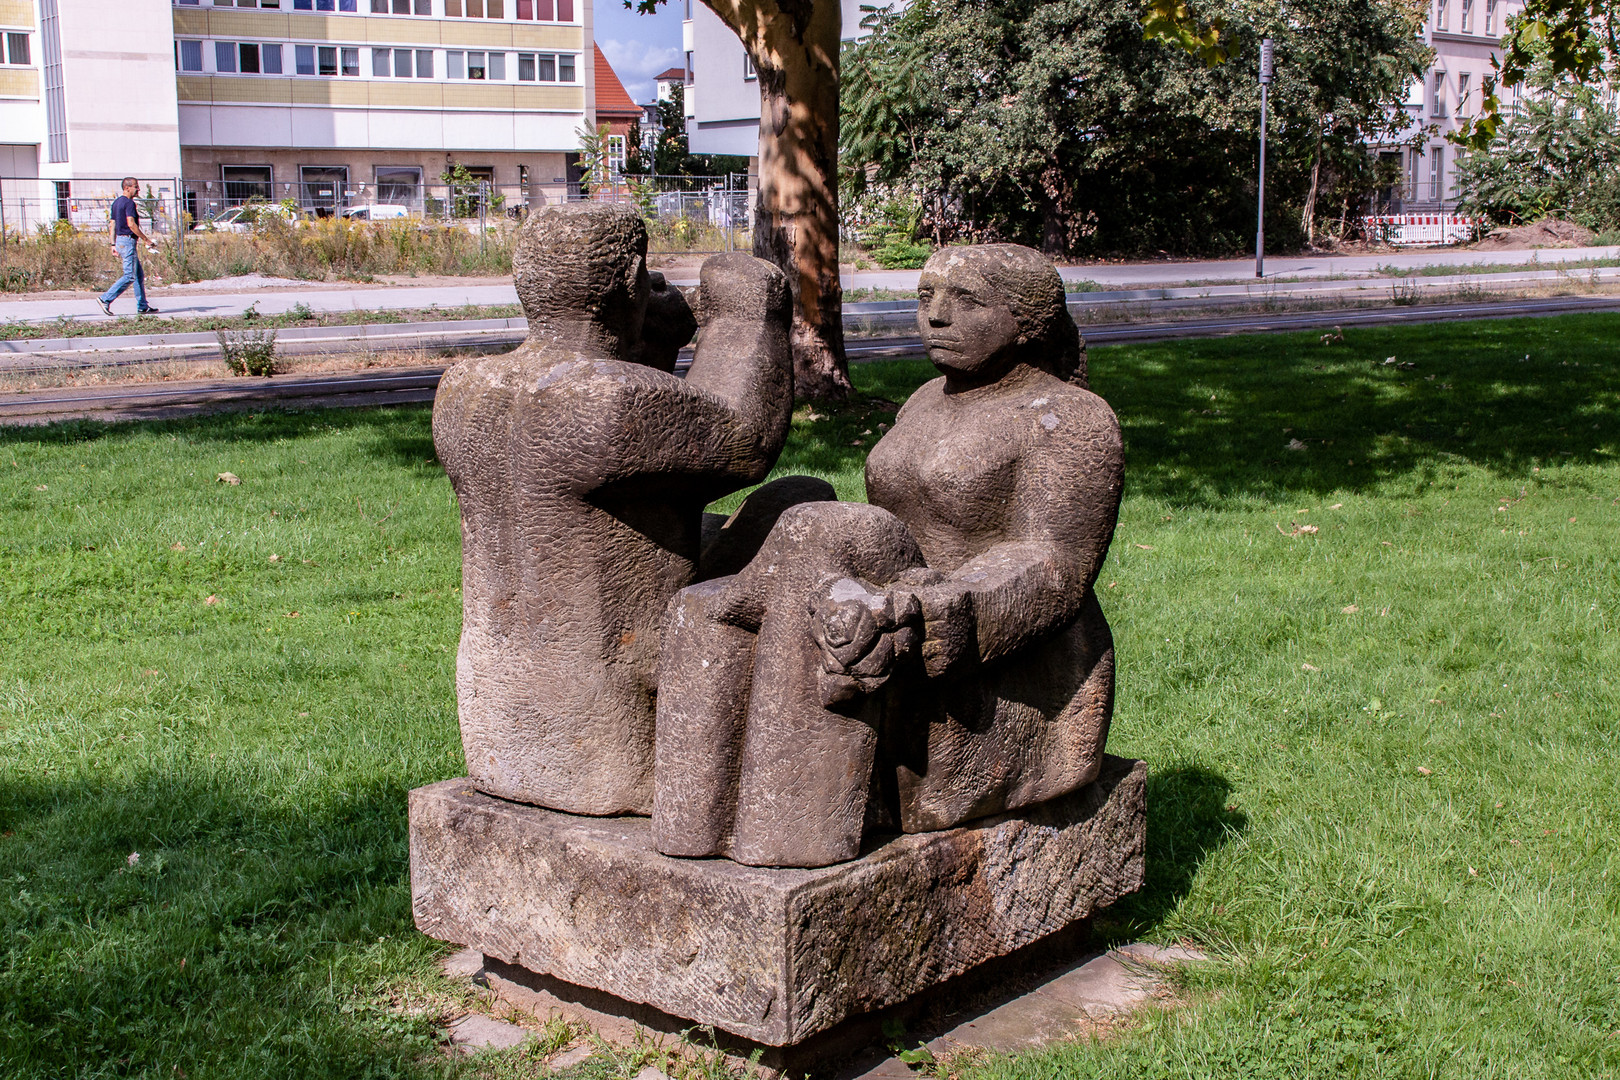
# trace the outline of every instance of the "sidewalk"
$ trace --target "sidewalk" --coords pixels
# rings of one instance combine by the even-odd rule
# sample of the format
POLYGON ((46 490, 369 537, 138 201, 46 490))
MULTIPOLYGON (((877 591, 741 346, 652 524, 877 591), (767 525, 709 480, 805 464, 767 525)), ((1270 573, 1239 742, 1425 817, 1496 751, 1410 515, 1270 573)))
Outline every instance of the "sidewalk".
MULTIPOLYGON (((1059 268, 1066 281, 1090 281, 1110 291, 1246 286, 1264 292, 1287 282, 1347 278, 1342 287, 1352 289, 1390 281, 1378 272, 1383 267, 1411 270, 1540 263, 1546 270, 1485 276, 1506 283, 1517 276, 1529 280, 1556 276, 1555 267, 1584 260, 1620 258, 1620 246, 1566 249, 1478 250, 1431 249, 1370 255, 1267 258, 1264 282, 1255 279, 1253 260, 1089 264, 1059 268)), ((299 283, 233 290, 227 278, 212 292, 210 282, 151 289, 148 296, 163 313, 156 319, 237 316, 255 303, 263 315, 286 313, 301 303, 313 311, 445 309, 518 303, 510 279, 482 278, 418 286, 402 284, 299 283)), ((0 299, 0 320, 38 322, 59 319, 103 319, 94 293, 31 299, 27 294, 0 299)), ((852 271, 842 275, 845 289, 914 290, 918 271, 852 271)), ((124 315, 133 309, 127 294, 114 307, 124 315)), ((695 277, 673 279, 677 285, 696 285, 695 277)))

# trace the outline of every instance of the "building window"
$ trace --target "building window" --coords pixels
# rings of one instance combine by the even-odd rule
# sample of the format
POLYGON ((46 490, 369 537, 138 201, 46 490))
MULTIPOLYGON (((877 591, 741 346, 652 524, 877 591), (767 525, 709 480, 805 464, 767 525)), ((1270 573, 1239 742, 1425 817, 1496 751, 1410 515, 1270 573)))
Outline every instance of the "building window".
POLYGON ((1437 71, 1434 75, 1432 111, 1432 117, 1437 118, 1447 117, 1445 76, 1444 72, 1437 71))
POLYGON ((753 80, 757 79, 757 70, 752 55, 745 50, 743 64, 743 76, 745 80, 753 80))
POLYGON ((1430 148, 1430 175, 1433 201, 1443 201, 1444 163, 1444 146, 1437 145, 1430 148))
POLYGON ((183 72, 201 72, 203 68, 203 55, 202 42, 197 40, 179 40, 177 44, 177 68, 183 72))
POLYGON ((1437 31, 1444 31, 1447 27, 1447 0, 1436 0, 1434 20, 1434 29, 1437 31))
POLYGON ((626 163, 626 138, 622 135, 610 135, 608 139, 608 160, 614 174, 622 173, 626 163))
POLYGON ((446 77, 453 80, 464 79, 466 75, 465 52, 456 50, 449 50, 446 54, 446 77))
POLYGON ((31 65, 30 35, 26 33, 10 32, 6 34, 5 62, 14 65, 31 65))
POLYGON ((433 78, 433 50, 392 49, 378 48, 373 50, 373 77, 420 78, 433 78))
POLYGON ((352 13, 357 12, 357 0, 292 0, 292 9, 300 11, 308 11, 327 12, 336 11, 352 13))
POLYGON ((376 202, 383 204, 414 206, 420 200, 421 180, 422 171, 418 168, 390 167, 377 166, 375 173, 376 202))
POLYGON ((1496 0, 1487 0, 1485 12, 1485 19, 1484 30, 1485 34, 1493 36, 1496 34, 1496 11, 1497 5, 1496 0))
POLYGON ((371 13, 380 14, 411 15, 432 16, 432 5, 431 0, 371 0, 371 13))
POLYGON ((504 0, 445 0, 445 16, 450 17, 504 19, 504 0))
POLYGON ((486 78, 486 54, 481 51, 472 51, 467 53, 467 79, 472 80, 482 80, 486 78))
POLYGON ((1464 33, 1472 33, 1472 11, 1473 5, 1472 0, 1462 0, 1461 11, 1460 30, 1464 33))
POLYGON ((693 52, 689 50, 685 52, 685 80, 687 85, 691 85, 695 84, 695 71, 693 61, 693 52))
POLYGON ((558 82, 572 83, 576 81, 575 64, 576 58, 572 55, 558 55, 558 82))
POLYGON ((300 75, 336 76, 340 75, 352 77, 360 75, 360 51, 357 47, 319 46, 295 45, 295 71, 300 75))
POLYGON ((237 73, 237 44, 233 42, 215 41, 216 63, 215 70, 220 73, 237 73))
MULTIPOLYGON (((282 6, 282 0, 233 0, 213 0, 214 6, 227 7, 278 9, 282 6)), ((179 0, 183 4, 196 4, 198 0, 179 0)))
POLYGON ((300 167, 300 183, 303 206, 314 210, 317 216, 330 216, 347 203, 348 170, 344 167, 300 167))
POLYGON ((221 166, 221 177, 225 200, 230 204, 237 204, 252 199, 270 200, 273 196, 273 174, 270 166, 221 166))
POLYGON ((524 21, 551 21, 572 22, 574 18, 574 0, 516 0, 515 9, 516 19, 524 21))
POLYGON ((1470 89, 1471 73, 1459 73, 1458 78, 1457 117, 1468 117, 1469 104, 1468 99, 1470 89))

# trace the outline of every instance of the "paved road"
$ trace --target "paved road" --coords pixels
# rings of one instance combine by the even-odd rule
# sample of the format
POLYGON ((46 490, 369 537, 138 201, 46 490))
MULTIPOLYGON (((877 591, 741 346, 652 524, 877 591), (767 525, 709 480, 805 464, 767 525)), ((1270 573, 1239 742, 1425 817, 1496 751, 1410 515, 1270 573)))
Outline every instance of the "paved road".
MULTIPOLYGON (((168 317, 197 318, 239 314, 255 303, 263 314, 280 314, 301 303, 316 311, 442 309, 517 303, 516 292, 509 280, 471 279, 457 283, 419 286, 331 283, 213 291, 213 283, 152 289, 151 300, 168 317)), ((1284 280, 1371 276, 1385 266, 1414 270, 1429 267, 1465 268, 1479 264, 1512 265, 1538 261, 1549 266, 1583 260, 1620 258, 1620 247, 1492 251, 1429 249, 1372 255, 1267 258, 1267 286, 1284 280)), ((1212 260, 1195 262, 1101 263, 1061 268, 1066 280, 1090 280, 1108 289, 1132 290, 1226 284, 1236 286, 1255 285, 1253 260, 1212 260)), ((32 298, 24 296, 0 300, 0 319, 36 322, 64 318, 103 318, 92 292, 70 297, 32 298)), ((914 289, 918 271, 854 271, 843 276, 844 288, 914 289)), ((114 308, 124 314, 133 311, 133 300, 126 294, 114 308)), ((678 278, 679 285, 697 283, 678 278)))
MULTIPOLYGON (((118 386, 51 389, 0 397, 0 424, 37 424, 82 417, 110 420, 160 419, 216 411, 279 407, 367 406, 431 401, 445 364, 406 369, 396 368, 332 375, 129 384, 118 386)), ((1353 311, 1246 315, 1167 322, 1086 326, 1086 339, 1094 345, 1314 329, 1354 325, 1398 325, 1467 319, 1550 316, 1578 311, 1620 311, 1620 297, 1565 297, 1546 300, 1353 311)), ((849 350, 852 361, 859 362, 921 355, 921 341, 912 335, 852 342, 849 350)))

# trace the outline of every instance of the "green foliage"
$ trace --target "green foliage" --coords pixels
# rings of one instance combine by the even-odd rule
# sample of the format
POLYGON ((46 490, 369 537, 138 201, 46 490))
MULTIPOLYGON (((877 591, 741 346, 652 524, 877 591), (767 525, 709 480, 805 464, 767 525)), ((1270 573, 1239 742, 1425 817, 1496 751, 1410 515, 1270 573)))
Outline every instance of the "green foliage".
POLYGON ((216 335, 224 363, 236 375, 267 377, 274 374, 276 332, 273 328, 237 331, 219 330, 216 335))
MULTIPOLYGON (((1323 221, 1350 218, 1376 184, 1366 148, 1405 129, 1404 96, 1431 54, 1418 37, 1420 18, 1393 0, 1293 0, 1280 6, 1259 0, 1228 0, 1209 23, 1226 27, 1207 47, 1224 51, 1228 62, 1211 67, 1150 15, 1146 37, 1141 6, 1121 0, 920 0, 901 11, 875 11, 866 16, 873 33, 847 48, 844 63, 841 190, 854 203, 875 183, 914 192, 924 208, 923 231, 943 243, 957 238, 1015 240, 1065 255, 1241 251, 1253 243, 1259 88, 1254 78, 1262 36, 1276 39, 1277 75, 1272 87, 1267 234, 1286 246, 1323 221)), ((1176 5, 1164 10, 1184 22, 1205 17, 1176 5)))
POLYGON ((1545 52, 1525 80, 1529 90, 1483 148, 1462 156, 1457 167, 1463 212, 1482 214, 1498 224, 1517 224, 1552 216, 1568 219, 1598 231, 1620 225, 1620 112, 1612 95, 1558 73, 1545 52))
POLYGON ((577 131, 580 167, 583 172, 580 189, 582 194, 587 195, 606 188, 611 178, 609 147, 609 126, 601 123, 595 129, 583 123, 577 131))
POLYGON ((1183 0, 1148 0, 1142 20, 1144 38, 1172 43, 1197 56, 1209 67, 1228 60, 1228 53, 1220 38, 1223 26, 1219 18, 1206 26, 1200 25, 1183 0))
POLYGON ((457 218, 475 218, 482 213, 499 212, 505 197, 490 192, 487 180, 472 173, 464 163, 455 161, 440 176, 441 182, 447 185, 448 204, 451 216, 457 218))
POLYGON ((1500 56, 1491 57, 1495 74, 1490 77, 1480 112, 1474 119, 1459 121, 1458 130, 1447 139, 1474 150, 1489 149, 1500 134, 1505 121, 1498 89, 1533 86, 1538 78, 1537 69, 1544 66, 1555 81, 1566 79, 1580 86, 1591 86, 1604 80, 1606 71, 1620 66, 1620 12, 1613 0, 1526 0, 1521 10, 1510 18, 1500 56))
POLYGON ((859 239, 874 261, 885 269, 919 269, 935 249, 931 243, 917 239, 924 209, 917 201, 904 195, 885 191, 878 200, 869 220, 859 231, 859 239))

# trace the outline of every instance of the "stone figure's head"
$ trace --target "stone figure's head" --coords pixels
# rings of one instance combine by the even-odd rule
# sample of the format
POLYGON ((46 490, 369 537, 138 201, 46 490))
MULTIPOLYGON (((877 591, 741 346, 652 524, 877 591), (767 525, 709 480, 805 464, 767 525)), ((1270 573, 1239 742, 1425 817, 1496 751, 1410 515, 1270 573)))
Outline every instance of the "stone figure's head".
POLYGON ((996 381, 1021 362, 1084 385, 1084 354, 1078 329, 1068 312, 1062 280, 1050 261, 1034 250, 1020 245, 998 244, 968 247, 948 247, 937 252, 926 262, 918 283, 918 325, 931 361, 948 377, 976 385, 996 381))
POLYGON ((531 338, 611 359, 630 359, 640 342, 650 289, 646 262, 647 234, 645 224, 635 209, 617 204, 566 203, 539 209, 531 214, 520 230, 513 258, 514 282, 528 322, 531 338))
POLYGON ((697 329, 697 321, 685 296, 680 289, 668 284, 663 274, 652 271, 649 275, 649 295, 640 342, 631 357, 635 362, 667 372, 674 372, 680 349, 691 341, 697 329))

